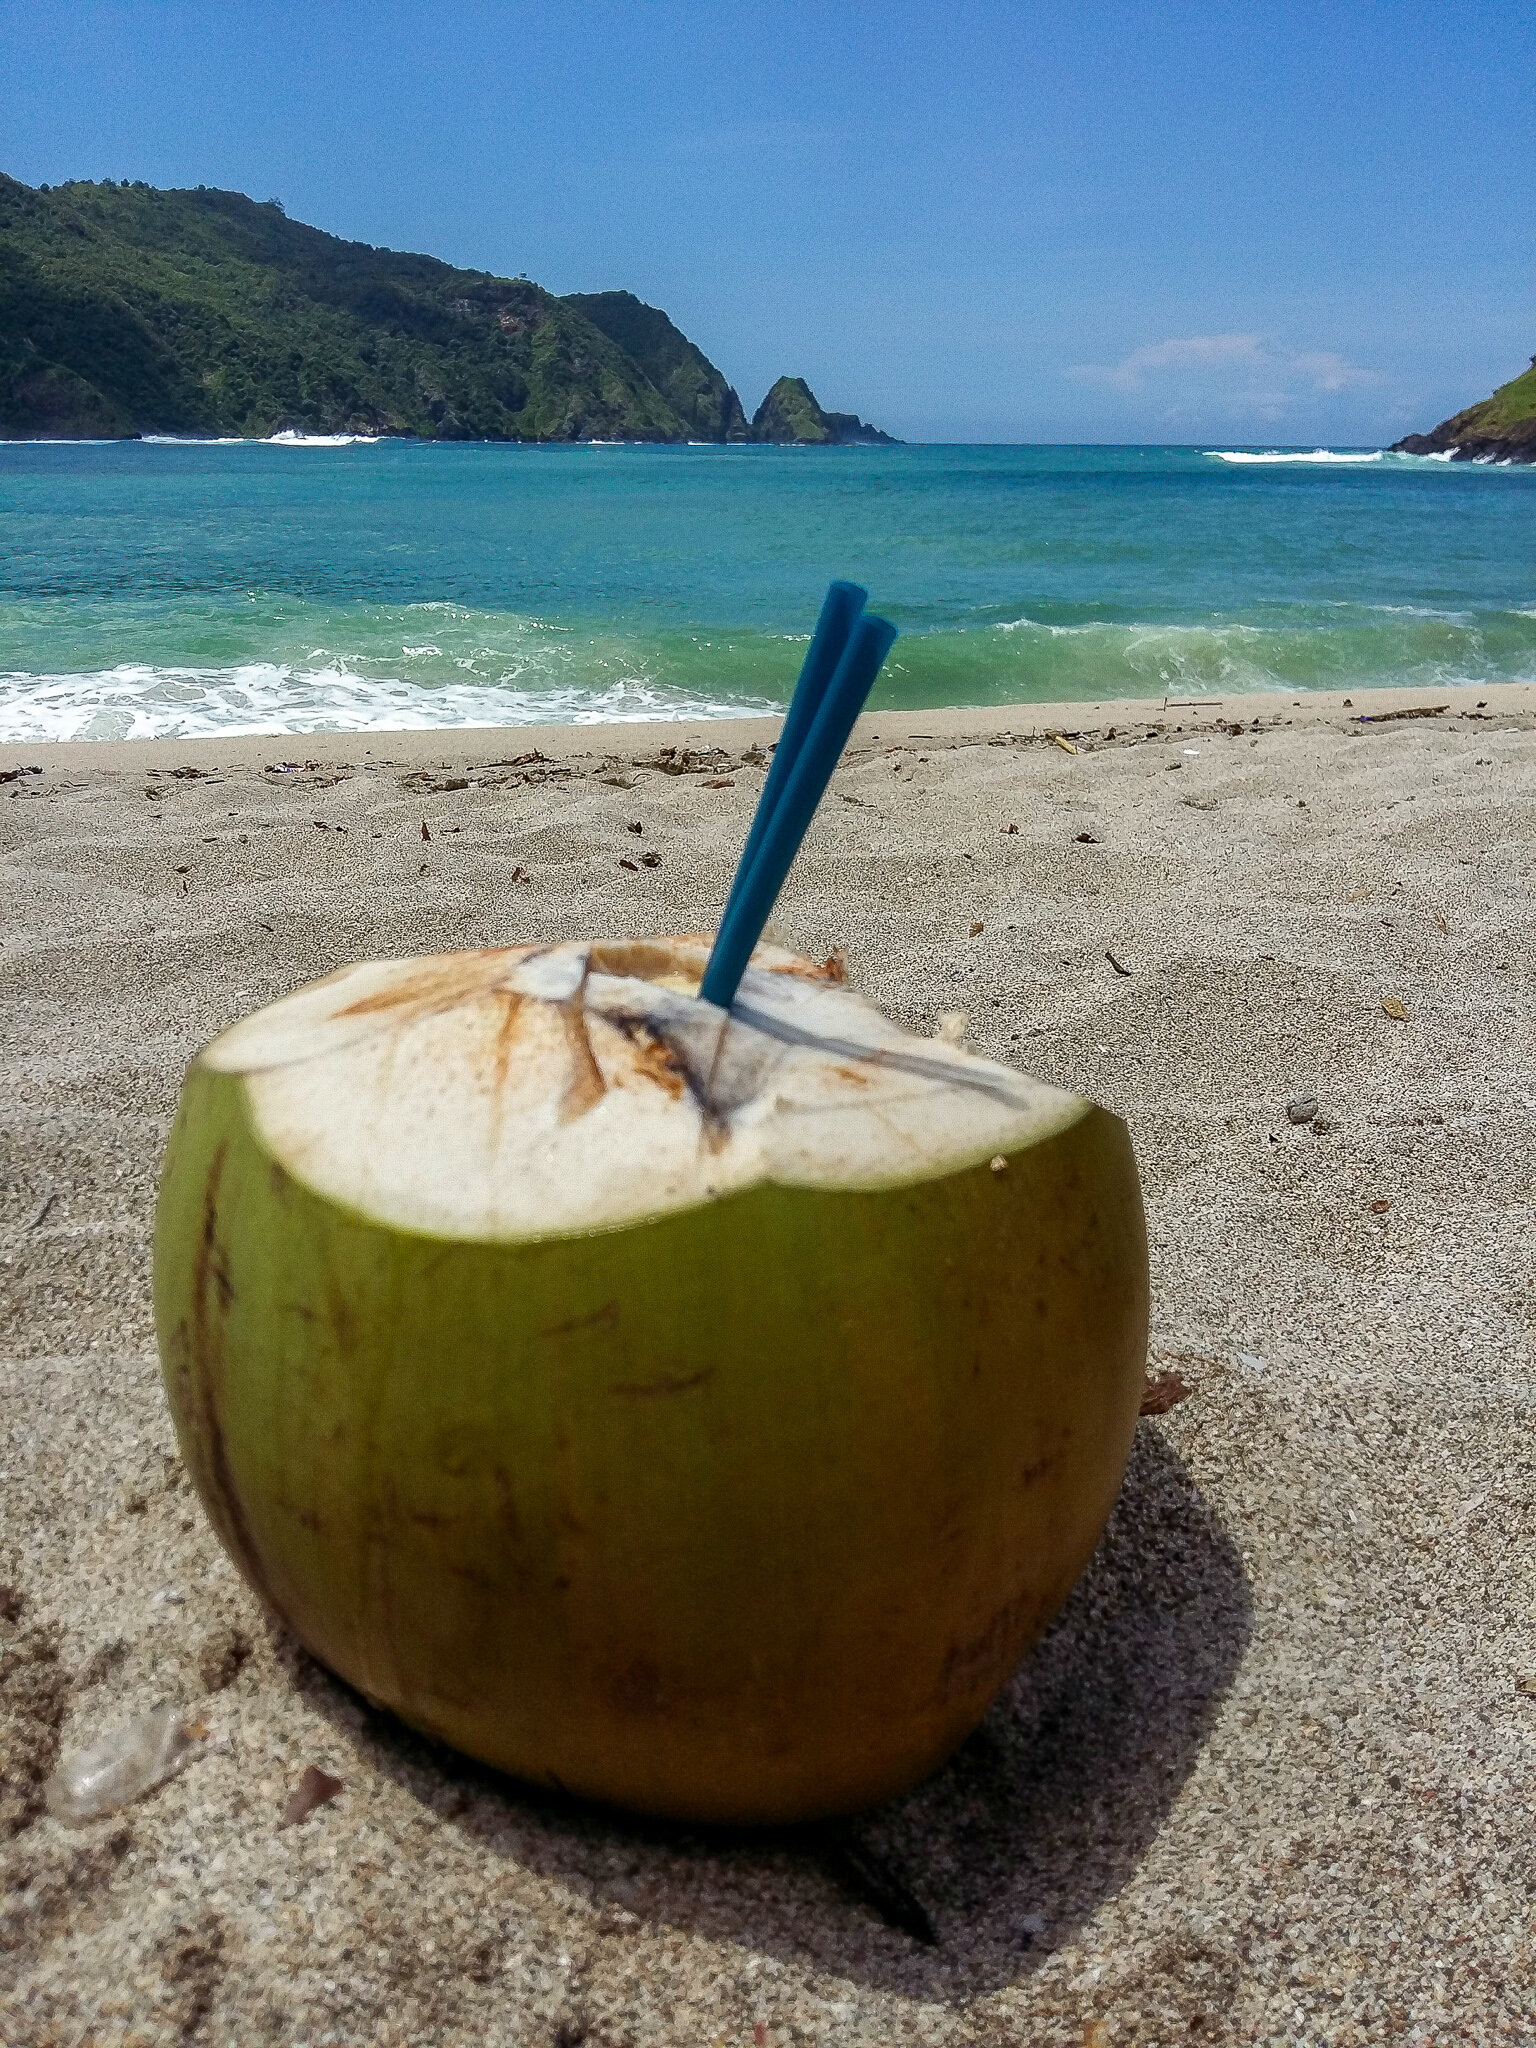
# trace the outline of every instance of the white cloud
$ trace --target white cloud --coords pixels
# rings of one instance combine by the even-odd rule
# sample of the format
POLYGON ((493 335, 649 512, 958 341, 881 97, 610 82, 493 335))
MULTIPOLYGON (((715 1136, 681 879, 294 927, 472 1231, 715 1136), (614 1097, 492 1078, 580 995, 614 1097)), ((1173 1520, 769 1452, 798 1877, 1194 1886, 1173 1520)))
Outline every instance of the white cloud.
POLYGON ((1278 418, 1297 400, 1378 384, 1378 374, 1354 365, 1332 351, 1293 351, 1253 332, 1169 338, 1134 350, 1115 365, 1073 365, 1062 373, 1072 380, 1127 394, 1147 394, 1172 407, 1163 417, 1173 419, 1191 402, 1215 402, 1227 408, 1278 418))

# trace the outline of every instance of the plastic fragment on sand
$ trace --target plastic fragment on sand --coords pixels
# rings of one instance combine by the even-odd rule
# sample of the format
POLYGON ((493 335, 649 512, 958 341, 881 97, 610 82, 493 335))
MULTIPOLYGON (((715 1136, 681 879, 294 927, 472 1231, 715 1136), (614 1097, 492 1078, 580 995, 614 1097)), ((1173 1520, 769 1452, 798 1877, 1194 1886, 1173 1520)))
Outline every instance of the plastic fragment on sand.
POLYGON ((343 1780, 313 1765, 308 1765, 286 1804, 280 1825, 287 1827, 300 1823, 318 1808, 336 1797, 344 1788, 343 1780))
POLYGON ((1077 755, 1080 750, 1074 743, 1058 733, 1051 733, 1047 736, 1055 745, 1070 754, 1077 755))
POLYGON ((66 1825, 82 1825, 125 1807, 175 1776, 199 1749, 200 1740, 175 1708, 163 1705, 114 1730, 88 1748, 65 1759, 48 1780, 43 1792, 50 1815, 66 1825))
POLYGON ((1398 1021, 1408 1021, 1409 1013, 1405 1005, 1395 995, 1382 998, 1381 1007, 1384 1014, 1398 1021))

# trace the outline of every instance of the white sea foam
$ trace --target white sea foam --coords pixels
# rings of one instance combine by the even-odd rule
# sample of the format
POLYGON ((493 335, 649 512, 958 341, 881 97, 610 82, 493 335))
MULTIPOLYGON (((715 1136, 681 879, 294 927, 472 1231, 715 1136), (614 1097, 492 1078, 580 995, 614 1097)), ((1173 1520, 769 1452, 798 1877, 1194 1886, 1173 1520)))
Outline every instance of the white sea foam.
POLYGON ((586 724, 746 716, 783 710, 768 700, 709 698, 636 677, 617 678, 598 687, 540 681, 534 689, 480 682, 464 686, 361 677, 336 664, 316 669, 261 662, 225 668, 160 667, 127 663, 99 672, 42 676, 0 672, 0 743, 80 739, 105 740, 544 724, 586 724))
POLYGON ((1374 464, 1384 461, 1387 451, 1379 450, 1364 452, 1351 451, 1337 452, 1323 447, 1308 452, 1279 450, 1259 452, 1239 450, 1204 450, 1210 458, 1237 465, 1359 465, 1374 464))
POLYGON ((310 434, 294 429, 285 429, 267 437, 265 445, 273 446, 315 448, 333 448, 357 445, 375 445, 380 437, 372 435, 348 434, 310 434))
POLYGON ((141 444, 148 445, 208 446, 256 445, 249 437, 237 436, 226 437, 166 434, 145 434, 140 437, 141 444))

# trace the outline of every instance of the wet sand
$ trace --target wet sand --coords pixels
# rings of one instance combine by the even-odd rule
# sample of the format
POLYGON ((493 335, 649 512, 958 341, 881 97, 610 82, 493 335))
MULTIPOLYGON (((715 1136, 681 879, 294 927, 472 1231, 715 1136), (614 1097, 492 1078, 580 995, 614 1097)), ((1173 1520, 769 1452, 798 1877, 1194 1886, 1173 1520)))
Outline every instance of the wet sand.
POLYGON ((1524 2042, 1536 2037, 1531 1786, 1536 1770, 1536 943, 1536 687, 1463 692, 920 714, 864 721, 779 906, 775 934, 818 957, 844 946, 851 980, 915 1030, 964 1009, 976 1048, 1096 1096, 1128 1118, 1143 1170, 1153 1254, 1153 1371, 1179 1370, 1190 1398, 1141 1424, 1123 1499, 1088 1575, 979 1732, 929 1785, 833 1835, 725 1836, 632 1823, 498 1781, 376 1716, 263 1620, 186 1490, 159 1389, 146 1282, 154 1184, 182 1067, 199 1043, 246 1011, 349 958, 546 937, 701 928, 716 916, 760 783, 766 722, 0 748, 0 1569, 0 2042, 48 2043, 941 2044, 1524 2042), (164 1699, 207 1723, 208 1746, 177 1779, 113 1817, 70 1831, 40 1811, 38 1786, 57 1758, 164 1699), (857 1874, 870 1857, 926 1909, 939 1940, 917 1942, 857 1874), (283 1810, 311 1764, 343 1780, 339 1795, 286 1828, 283 1810))

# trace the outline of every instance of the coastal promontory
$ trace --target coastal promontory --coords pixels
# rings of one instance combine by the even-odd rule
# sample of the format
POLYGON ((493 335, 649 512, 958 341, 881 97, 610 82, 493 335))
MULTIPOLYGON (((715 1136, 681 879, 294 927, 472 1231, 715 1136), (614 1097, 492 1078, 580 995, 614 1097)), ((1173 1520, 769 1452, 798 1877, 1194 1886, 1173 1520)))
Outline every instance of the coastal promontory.
POLYGON ((824 411, 803 378, 787 376, 777 379, 753 417, 751 439, 773 443, 811 445, 895 444, 895 439, 852 414, 824 411))
POLYGON ((436 440, 710 442, 886 439, 850 415, 823 413, 799 380, 780 380, 750 427, 736 390, 666 315, 625 290, 558 297, 525 277, 508 278, 335 237, 287 217, 280 203, 212 189, 164 190, 112 180, 33 188, 0 174, 0 439, 130 438, 148 434, 263 437, 279 432, 402 436, 436 440), (808 403, 788 410, 774 398, 793 383, 808 403))
POLYGON ((1393 445, 1392 452, 1420 455, 1449 455, 1451 460, 1520 463, 1536 463, 1536 356, 1532 357, 1530 367, 1484 400, 1448 418, 1426 434, 1411 434, 1393 445))

